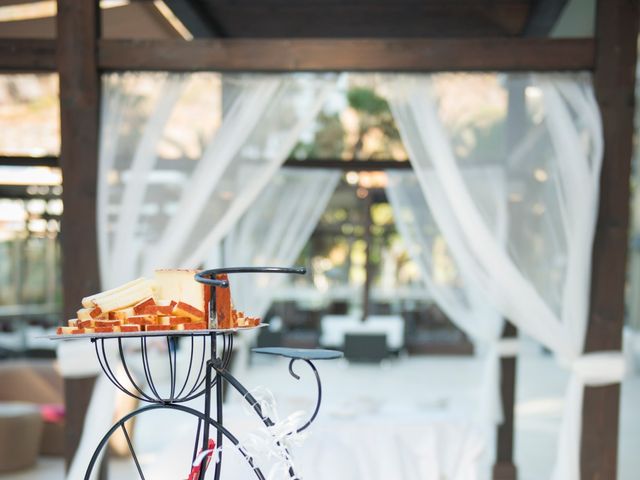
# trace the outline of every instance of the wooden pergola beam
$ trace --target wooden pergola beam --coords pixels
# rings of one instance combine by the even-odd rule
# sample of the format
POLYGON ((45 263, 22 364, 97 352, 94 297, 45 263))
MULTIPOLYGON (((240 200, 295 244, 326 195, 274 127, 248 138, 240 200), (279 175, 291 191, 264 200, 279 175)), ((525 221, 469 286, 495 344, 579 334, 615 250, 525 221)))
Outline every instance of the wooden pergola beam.
MULTIPOLYGON (((630 0, 598 0, 596 21, 596 62, 594 74, 594 86, 602 118, 604 138, 604 158, 600 182, 600 199, 592 262, 590 313, 585 352, 621 349, 625 309, 626 254, 628 242, 628 231, 634 109, 635 72, 637 53, 638 17, 638 3, 630 0)), ((589 387, 584 390, 581 450, 581 479, 617 479, 618 427, 619 419, 620 385, 602 387, 589 387)))
POLYGON ((56 59, 56 41, 45 39, 0 39, 0 70, 5 71, 13 71, 48 72, 57 70, 56 59))
POLYGON ((38 166, 55 167, 59 166, 59 161, 58 157, 52 156, 41 156, 37 157, 25 156, 0 156, 0 166, 38 166))
MULTIPOLYGON (((344 171, 367 171, 396 170, 410 170, 412 167, 409 160, 403 161, 399 161, 391 159, 361 160, 353 160, 322 158, 309 158, 304 160, 289 159, 284 162, 283 166, 288 168, 319 169, 328 169, 344 171)), ((57 167, 60 165, 58 157, 52 156, 31 157, 29 156, 0 156, 0 166, 36 166, 57 167)), ((171 159, 172 164, 176 164, 176 160, 171 159)), ((160 163, 164 159, 159 159, 160 163)))
MULTIPOLYGON (((97 45, 98 59, 97 67, 101 70, 116 71, 139 70, 180 71, 231 71, 264 72, 325 71, 377 71, 400 72, 467 71, 568 71, 593 70, 595 63, 595 43, 590 39, 509 38, 448 39, 380 39, 370 38, 348 39, 200 39, 191 41, 173 40, 100 40, 97 45)), ((0 43, 0 70, 55 71, 55 41, 2 39, 0 43)))
POLYGON ((99 65, 102 70, 223 71, 272 72, 323 71, 381 71, 404 72, 449 71, 525 71, 588 70, 594 66, 594 45, 592 40, 487 38, 471 39, 368 39, 200 39, 189 42, 171 41, 154 41, 102 40, 99 44, 99 65))
POLYGON ((353 160, 331 159, 316 159, 294 160, 290 159, 284 162, 283 166, 288 168, 317 169, 328 169, 344 171, 344 172, 353 171, 359 172, 366 171, 397 170, 411 170, 412 168, 410 161, 398 161, 389 159, 385 160, 353 160))

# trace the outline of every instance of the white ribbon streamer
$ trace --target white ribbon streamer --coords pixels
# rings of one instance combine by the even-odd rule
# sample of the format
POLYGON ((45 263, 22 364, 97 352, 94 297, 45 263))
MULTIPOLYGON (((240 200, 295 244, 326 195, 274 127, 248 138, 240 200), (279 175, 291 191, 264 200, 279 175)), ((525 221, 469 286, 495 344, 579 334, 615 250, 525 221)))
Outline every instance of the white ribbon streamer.
POLYGON ((497 343, 497 349, 499 354, 501 358, 510 357, 515 357, 519 354, 521 346, 520 340, 516 338, 501 338, 497 343))
POLYGON ((584 387, 598 387, 620 383, 625 376, 626 364, 624 355, 618 351, 601 352, 587 353, 577 358, 570 364, 571 374, 566 395, 558 445, 558 460, 551 477, 552 480, 564 480, 580 478, 580 443, 582 422, 584 387))

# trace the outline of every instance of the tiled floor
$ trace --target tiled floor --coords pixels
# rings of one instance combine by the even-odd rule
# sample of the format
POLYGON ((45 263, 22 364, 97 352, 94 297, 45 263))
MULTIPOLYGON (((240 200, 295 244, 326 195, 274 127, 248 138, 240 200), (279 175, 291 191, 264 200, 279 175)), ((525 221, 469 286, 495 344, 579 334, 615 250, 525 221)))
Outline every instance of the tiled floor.
MULTIPOLYGON (((516 454, 521 480, 542 480, 548 477, 554 456, 556 436, 562 404, 562 400, 567 374, 556 366, 551 358, 530 350, 522 355, 519 363, 517 413, 516 454)), ((417 362, 403 360, 382 367, 382 371, 375 367, 351 366, 336 363, 329 367, 323 365, 321 371, 327 392, 327 404, 343 395, 346 389, 358 389, 363 387, 357 382, 369 383, 368 377, 379 377, 381 372, 399 370, 393 374, 404 372, 408 380, 419 374, 428 385, 430 399, 443 395, 447 388, 456 388, 456 382, 462 392, 473 379, 477 366, 469 359, 439 357, 417 362), (346 377, 354 380, 336 389, 330 386, 342 383, 346 377)), ((640 376, 636 375, 625 381, 622 391, 619 480, 636 480, 640 469, 640 457, 637 453, 640 440, 640 376)), ((279 390, 290 388, 290 383, 279 385, 277 379, 284 376, 288 383, 285 364, 277 363, 256 364, 244 377, 249 385, 263 383, 272 386, 276 397, 279 390)), ((28 471, 0 476, 1 480, 63 480, 63 466, 61 460, 42 458, 36 467, 28 471)), ((125 460, 112 461, 110 479, 137 478, 131 470, 131 464, 125 460)), ((423 387, 410 379, 402 393, 403 398, 418 398, 423 387)), ((394 395, 394 388, 389 388, 389 395, 394 395)))

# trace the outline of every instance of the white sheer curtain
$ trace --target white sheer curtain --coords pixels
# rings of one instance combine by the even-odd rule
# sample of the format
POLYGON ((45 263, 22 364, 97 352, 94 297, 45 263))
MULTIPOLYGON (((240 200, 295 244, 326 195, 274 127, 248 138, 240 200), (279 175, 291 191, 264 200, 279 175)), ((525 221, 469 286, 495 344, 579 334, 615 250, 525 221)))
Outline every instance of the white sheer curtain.
MULTIPOLYGON (((235 225, 276 173, 294 146, 301 132, 318 114, 335 76, 287 75, 231 75, 224 78, 231 87, 223 92, 220 74, 124 73, 103 76, 98 189, 98 233, 102 287, 107 289, 142 275, 149 275, 155 268, 196 267, 203 264, 212 249, 235 225), (226 107, 222 116, 223 99, 226 107)), ((93 449, 111 423, 115 392, 104 376, 99 376, 90 406, 81 441, 67 477, 72 480, 83 478, 86 465, 93 449)), ((92 350, 84 354, 86 362, 95 362, 92 350)))
POLYGON ((225 77, 226 83, 234 88, 221 89, 220 75, 210 74, 114 74, 104 77, 102 118, 104 136, 101 145, 99 186, 99 232, 103 286, 107 288, 163 267, 198 267, 208 256, 210 251, 230 230, 267 184, 290 152, 303 129, 315 118, 333 81, 333 76, 287 75, 236 75, 225 77), (227 108, 221 118, 223 96, 227 108), (185 131, 185 124, 195 132, 185 131))
MULTIPOLYGON (((324 212, 340 178, 340 172, 316 169, 293 169, 281 168, 255 201, 251 209, 246 212, 223 241, 221 258, 216 262, 216 266, 293 266, 324 212)), ((271 304, 275 290, 287 275, 248 274, 244 275, 234 275, 231 280, 232 294, 235 307, 253 316, 263 317, 271 304)), ((234 366, 234 373, 239 376, 249 363, 249 347, 254 342, 257 331, 242 332, 236 340, 235 349, 238 360, 234 366)))
POLYGON ((581 75, 569 76, 531 76, 529 87, 531 127, 523 142, 535 137, 534 147, 519 155, 496 155, 509 189, 511 218, 505 246, 492 226, 491 213, 484 210, 471 183, 463 174, 463 165, 482 165, 487 159, 463 157, 452 145, 450 134, 442 120, 443 110, 439 103, 438 76, 400 76, 389 78, 390 105, 430 210, 449 212, 447 220, 456 226, 455 239, 442 229, 448 243, 461 242, 474 257, 461 271, 474 272, 485 297, 501 314, 554 352, 559 360, 570 368, 572 374, 566 398, 554 479, 573 480, 579 478, 579 449, 583 389, 585 385, 599 385, 620 382, 624 368, 623 358, 617 351, 582 355, 587 322, 591 251, 598 205, 598 182, 602 158, 602 134, 599 114, 589 77, 581 75), (441 187, 443 196, 434 200, 429 192, 431 174, 441 187))
MULTIPOLYGON (((491 435, 494 425, 502 421, 501 400, 499 393, 499 361, 501 352, 500 339, 504 322, 499 313, 484 297, 482 283, 485 279, 477 277, 477 269, 467 267, 476 260, 461 239, 455 222, 451 222, 452 212, 447 209, 443 190, 433 172, 425 175, 427 185, 424 194, 415 172, 388 171, 387 195, 393 210, 396 225, 430 295, 452 321, 471 338, 484 362, 484 375, 481 382, 481 394, 475 421, 491 435), (434 253, 444 241, 447 247, 447 271, 453 266, 453 271, 443 272, 437 265, 444 259, 435 257, 434 253), (428 205, 439 204, 439 209, 430 209, 428 205), (426 201, 425 195, 429 195, 430 203, 426 201)), ((463 174, 473 189, 483 211, 490 212, 490 227, 503 242, 506 234, 507 220, 507 195, 503 176, 499 168, 489 166, 464 170, 463 174)))
MULTIPOLYGON (((222 264, 226 266, 293 266, 304 246, 313 232, 333 193, 341 176, 339 171, 320 169, 310 169, 281 168, 269 184, 259 196, 251 209, 247 211, 223 241, 222 264)), ((232 292, 235 306, 253 315, 263 317, 271 304, 274 287, 284 279, 285 275, 237 275, 232 280, 232 292)))
MULTIPOLYGON (((476 269, 466 269, 467 263, 476 261, 464 244, 458 241, 455 223, 449 221, 452 213, 444 208, 430 210, 424 195, 429 195, 432 204, 441 200, 445 194, 433 173, 425 175, 428 186, 424 193, 414 172, 387 171, 388 183, 386 189, 389 200, 393 209, 395 222, 412 259, 417 266, 430 294, 451 320, 476 341, 494 342, 500 335, 503 321, 495 308, 482 297, 481 278, 475 278, 476 269), (455 274, 449 273, 445 279, 439 279, 433 253, 438 243, 447 242, 447 252, 455 269, 455 274)), ((506 228, 506 208, 507 196, 500 170, 491 167, 464 172, 483 203, 486 210, 495 214, 491 221, 491 229, 503 236, 506 228)))

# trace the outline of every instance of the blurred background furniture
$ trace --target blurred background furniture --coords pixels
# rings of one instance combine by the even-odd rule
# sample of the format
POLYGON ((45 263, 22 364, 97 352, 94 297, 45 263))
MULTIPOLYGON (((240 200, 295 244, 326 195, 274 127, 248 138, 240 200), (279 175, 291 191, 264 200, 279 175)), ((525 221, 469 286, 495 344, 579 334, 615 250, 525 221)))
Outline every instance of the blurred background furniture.
POLYGON ((346 359, 352 362, 373 363, 378 363, 388 356, 387 342, 387 338, 386 334, 362 334, 346 333, 344 340, 344 354, 346 359))
POLYGON ((340 348, 344 348, 345 342, 345 336, 348 334, 377 334, 386 336, 386 345, 389 352, 399 352, 404 346, 404 322, 403 318, 397 315, 371 315, 363 322, 357 315, 325 315, 321 321, 321 334, 320 341, 322 345, 340 348))
POLYGON ((475 352, 473 344, 462 330, 455 327, 439 308, 433 304, 427 307, 418 309, 406 309, 400 313, 405 322, 405 345, 407 353, 411 355, 471 355, 475 352))
POLYGON ((46 360, 17 360, 0 363, 0 406, 16 402, 31 404, 41 419, 42 425, 42 434, 35 439, 36 451, 44 455, 63 456, 64 438, 64 421, 61 414, 51 415, 52 411, 63 412, 64 394, 62 378, 56 370, 52 361, 46 360))
POLYGON ((34 404, 21 402, 1 402, 0 407, 0 472, 8 472, 26 468, 35 464, 38 456, 43 427, 43 421, 38 406, 34 404))

